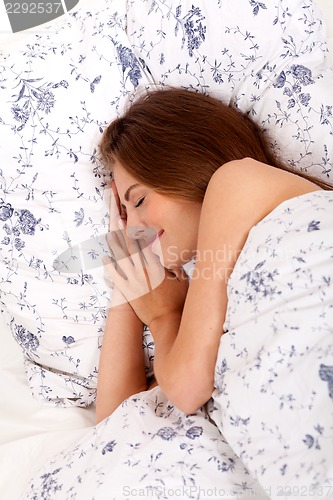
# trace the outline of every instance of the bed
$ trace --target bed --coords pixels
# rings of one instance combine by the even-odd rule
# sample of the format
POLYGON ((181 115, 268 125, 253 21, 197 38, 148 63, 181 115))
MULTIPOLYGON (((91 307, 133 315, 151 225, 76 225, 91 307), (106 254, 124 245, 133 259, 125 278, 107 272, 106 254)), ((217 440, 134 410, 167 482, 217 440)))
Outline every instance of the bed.
MULTIPOLYGON (((156 85, 172 85, 208 92, 251 114, 271 136, 271 146, 295 167, 333 184, 333 5, 330 0, 278 0, 274 2, 239 0, 239 8, 219 0, 190 2, 165 0, 82 0, 68 15, 21 34, 0 36, 0 124, 2 140, 0 146, 0 329, 1 333, 0 490, 1 500, 36 499, 59 499, 188 498, 284 498, 291 496, 333 497, 332 429, 333 411, 332 325, 326 334, 327 348, 320 360, 325 424, 319 425, 319 417, 308 411, 303 454, 290 448, 276 422, 261 422, 260 447, 247 431, 247 420, 224 415, 233 425, 216 426, 221 411, 213 401, 193 415, 185 415, 170 404, 158 387, 128 399, 108 418, 95 427, 95 400, 99 352, 110 295, 97 254, 83 263, 77 272, 64 273, 54 268, 54 262, 67 248, 107 233, 108 197, 103 169, 99 162, 97 144, 105 125, 120 112, 134 93, 156 85), (276 442, 276 454, 265 454, 265 442, 276 442)), ((148 375, 153 369, 153 342, 148 330, 142 337, 148 375)), ((217 379, 225 369, 222 357, 216 369, 217 379)), ((311 381, 313 394, 320 393, 319 384, 311 381)))

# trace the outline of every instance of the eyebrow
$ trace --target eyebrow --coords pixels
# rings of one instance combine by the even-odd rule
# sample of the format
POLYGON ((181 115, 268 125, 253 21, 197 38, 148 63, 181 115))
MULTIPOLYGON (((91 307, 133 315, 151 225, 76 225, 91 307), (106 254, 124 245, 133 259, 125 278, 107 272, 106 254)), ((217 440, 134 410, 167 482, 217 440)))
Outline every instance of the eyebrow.
POLYGON ((131 185, 126 191, 124 195, 124 199, 128 202, 129 200, 129 196, 131 191, 138 186, 140 185, 138 183, 134 183, 136 184, 131 185))

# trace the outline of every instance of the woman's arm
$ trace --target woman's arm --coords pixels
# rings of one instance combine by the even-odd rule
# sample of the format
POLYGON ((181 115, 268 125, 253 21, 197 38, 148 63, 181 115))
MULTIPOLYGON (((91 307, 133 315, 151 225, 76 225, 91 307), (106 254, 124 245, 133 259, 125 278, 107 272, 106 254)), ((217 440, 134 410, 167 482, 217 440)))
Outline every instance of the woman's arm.
MULTIPOLYGON (((126 398, 147 388, 142 341, 143 324, 134 312, 131 306, 124 298, 117 287, 114 287, 111 306, 108 312, 100 358, 98 373, 96 408, 96 422, 98 423, 112 413, 126 398)), ((110 232, 119 231, 120 211, 119 197, 113 180, 110 186, 110 232)), ((104 263, 107 271, 108 261, 104 263)))
MULTIPOLYGON (((98 423, 112 413, 127 397, 147 389, 142 341, 143 324, 138 318, 131 307, 127 302, 110 308, 108 313, 100 359, 98 376, 96 406, 96 422, 98 423)), ((112 302, 116 302, 119 291, 115 288, 112 302)))
MULTIPOLYGON (((176 314, 171 318, 166 315, 155 318, 149 325, 155 341, 155 376, 162 389, 174 404, 184 411, 190 413, 196 410, 210 398, 214 387, 214 370, 227 307, 227 282, 247 238, 250 229, 266 215, 280 202, 281 192, 269 177, 272 171, 267 166, 249 159, 245 159, 225 165, 214 174, 208 187, 202 208, 199 229, 196 264, 182 313, 176 314)), ((279 171, 274 169, 273 174, 279 171)))

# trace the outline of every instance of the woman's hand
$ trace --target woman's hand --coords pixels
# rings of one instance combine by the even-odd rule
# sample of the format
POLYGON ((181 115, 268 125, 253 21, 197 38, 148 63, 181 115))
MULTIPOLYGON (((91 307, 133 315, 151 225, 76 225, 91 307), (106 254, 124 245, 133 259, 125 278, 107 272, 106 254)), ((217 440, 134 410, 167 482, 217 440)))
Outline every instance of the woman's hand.
POLYGON ((188 281, 185 272, 180 268, 176 274, 167 270, 160 264, 159 258, 151 251, 150 245, 142 249, 140 240, 128 240, 125 232, 111 233, 108 242, 114 256, 106 265, 106 271, 109 277, 131 305, 133 309, 142 322, 149 326, 152 321, 158 318, 172 314, 181 315, 188 287, 188 281))
POLYGON ((130 302, 137 315, 144 323, 150 327, 153 322, 157 320, 162 320, 167 322, 172 317, 178 317, 180 321, 188 288, 188 279, 184 272, 181 269, 177 275, 165 269, 165 274, 164 278, 160 285, 152 289, 149 293, 135 299, 130 302))
POLYGON ((125 227, 127 222, 126 219, 126 214, 121 208, 119 196, 116 186, 115 182, 113 179, 110 184, 111 189, 110 204, 110 216, 109 231, 116 231, 125 227))
MULTIPOLYGON (((112 233, 116 236, 119 231, 121 234, 123 229, 126 225, 126 215, 122 211, 119 197, 115 182, 113 180, 107 185, 111 188, 110 197, 109 222, 109 231, 106 236, 108 242, 111 238, 112 233)), ((104 277, 110 287, 113 291, 111 305, 112 308, 122 306, 122 310, 127 312, 129 314, 135 314, 127 300, 116 286, 112 279, 110 274, 107 270, 110 263, 117 260, 118 258, 109 244, 111 256, 103 256, 104 270, 104 277)))

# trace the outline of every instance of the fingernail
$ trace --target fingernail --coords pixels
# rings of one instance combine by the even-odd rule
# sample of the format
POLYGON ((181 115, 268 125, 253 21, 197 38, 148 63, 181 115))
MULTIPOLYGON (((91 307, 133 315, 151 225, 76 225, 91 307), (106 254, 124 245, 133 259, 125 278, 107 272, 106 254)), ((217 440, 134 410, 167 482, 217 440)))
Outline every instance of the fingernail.
POLYGON ((118 221, 118 226, 120 229, 124 229, 125 227, 125 223, 124 225, 123 219, 120 218, 118 221))

